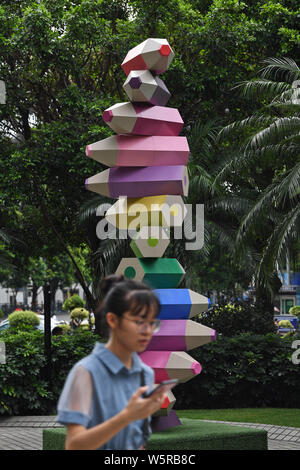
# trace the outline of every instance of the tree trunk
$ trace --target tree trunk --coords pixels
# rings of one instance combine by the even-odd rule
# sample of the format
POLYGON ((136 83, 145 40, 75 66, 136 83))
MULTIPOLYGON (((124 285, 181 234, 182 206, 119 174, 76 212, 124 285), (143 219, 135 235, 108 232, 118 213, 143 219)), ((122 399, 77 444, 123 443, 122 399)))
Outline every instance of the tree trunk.
POLYGON ((32 296, 31 309, 34 311, 38 310, 37 309, 37 300, 38 290, 39 286, 33 285, 32 288, 32 296))
POLYGON ((44 302, 44 350, 46 362, 45 367, 45 378, 50 385, 51 377, 52 358, 51 343, 51 293, 50 286, 51 285, 47 284, 43 286, 44 302))

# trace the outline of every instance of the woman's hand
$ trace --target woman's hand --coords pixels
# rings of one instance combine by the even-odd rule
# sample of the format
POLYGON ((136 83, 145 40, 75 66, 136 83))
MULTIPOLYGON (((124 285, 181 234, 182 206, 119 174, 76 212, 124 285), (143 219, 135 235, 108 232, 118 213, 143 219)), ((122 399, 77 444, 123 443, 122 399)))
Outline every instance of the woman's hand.
POLYGON ((138 389, 132 396, 125 409, 126 412, 130 421, 134 421, 146 418, 154 413, 159 410, 166 396, 163 391, 152 394, 149 398, 143 398, 142 395, 146 392, 149 387, 147 386, 143 386, 138 389))

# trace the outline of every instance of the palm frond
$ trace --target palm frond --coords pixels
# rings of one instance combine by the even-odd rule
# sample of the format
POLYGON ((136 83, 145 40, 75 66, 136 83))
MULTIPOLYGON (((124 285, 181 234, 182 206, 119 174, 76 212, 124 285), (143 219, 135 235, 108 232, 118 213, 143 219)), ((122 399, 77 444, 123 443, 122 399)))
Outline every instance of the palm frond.
MULTIPOLYGON (((213 191, 213 186, 214 178, 203 168, 197 166, 192 169, 188 168, 190 174, 191 170, 194 174, 190 176, 189 181, 189 193, 187 197, 187 202, 192 201, 196 201, 198 202, 203 201, 211 195, 213 191)), ((219 187, 214 188, 214 192, 219 192, 219 187)))
POLYGON ((211 159, 211 156, 213 152, 215 140, 220 129, 220 126, 217 120, 209 120, 205 122, 200 121, 195 124, 192 128, 190 135, 188 136, 188 140, 191 156, 191 162, 196 161, 200 161, 202 165, 208 164, 211 159))
POLYGON ((300 217, 300 206, 298 205, 284 216, 275 228, 272 234, 269 238, 266 247, 259 263, 256 275, 260 283, 266 283, 268 279, 267 273, 272 273, 276 268, 276 263, 281 264, 285 258, 287 249, 290 244, 292 239, 296 239, 299 233, 300 217))
POLYGON ((85 202, 80 209, 78 216, 79 224, 83 225, 87 223, 91 220, 97 215, 97 211, 101 210, 101 206, 103 207, 107 204, 113 205, 112 204, 116 201, 114 200, 104 196, 96 195, 85 202))
POLYGON ((0 229, 0 237, 4 243, 5 243, 9 245, 11 242, 11 238, 4 229, 0 229))
POLYGON ((242 120, 234 122, 222 128, 217 137, 217 143, 221 142, 225 139, 234 136, 234 135, 241 136, 241 132, 248 131, 252 128, 257 129, 262 129, 266 126, 271 124, 275 119, 274 117, 268 116, 260 113, 256 113, 242 120))
POLYGON ((253 152, 253 159, 261 159, 265 157, 272 156, 277 156, 279 160, 284 158, 287 155, 296 159, 299 154, 299 144, 297 145, 295 141, 296 139, 300 139, 300 136, 293 135, 279 143, 271 144, 255 148, 255 152, 253 152))
POLYGON ((207 202, 204 208, 211 213, 213 213, 216 211, 220 211, 224 213, 233 215, 237 218, 239 218, 249 211, 252 206, 253 201, 243 197, 239 196, 232 195, 228 195, 220 198, 215 198, 207 202))
POLYGON ((216 235, 218 242, 219 246, 221 247, 233 256, 234 256, 236 252, 235 237, 235 230, 232 228, 226 228, 220 224, 214 221, 210 220, 209 223, 209 229, 212 234, 216 235))
POLYGON ((300 161, 294 165, 294 167, 290 169, 282 179, 282 180, 278 186, 277 191, 278 195, 277 198, 277 203, 280 203, 283 199, 288 198, 293 204, 294 198, 298 198, 300 190, 300 161))
POLYGON ((262 63, 267 64, 260 70, 261 76, 266 78, 270 76, 276 78, 282 76, 287 80, 291 82, 295 81, 300 75, 300 70, 296 62, 290 58, 284 57, 282 58, 269 58, 262 61, 262 63))
POLYGON ((295 117, 285 117, 277 119, 268 126, 251 136, 248 141, 245 148, 246 151, 254 150, 270 143, 277 142, 290 136, 298 135, 300 130, 300 118, 293 116, 295 117))
POLYGON ((260 197, 256 200, 251 208, 241 221, 240 225, 238 229, 236 239, 238 244, 241 244, 246 235, 254 226, 257 223, 261 224, 264 218, 270 216, 271 211, 278 191, 278 187, 276 184, 272 184, 264 191, 260 197))
POLYGON ((291 85, 284 82, 275 82, 271 80, 263 79, 256 79, 249 81, 244 81, 237 84, 233 89, 241 89, 241 95, 247 98, 252 99, 261 99, 259 98, 268 99, 278 99, 284 93, 291 90, 291 85))

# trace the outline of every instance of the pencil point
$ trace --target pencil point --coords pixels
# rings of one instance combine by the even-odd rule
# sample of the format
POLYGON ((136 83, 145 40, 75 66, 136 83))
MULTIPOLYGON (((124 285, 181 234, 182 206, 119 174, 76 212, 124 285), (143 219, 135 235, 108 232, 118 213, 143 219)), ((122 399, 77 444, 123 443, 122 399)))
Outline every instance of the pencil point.
POLYGON ((159 53, 163 56, 168 56, 170 54, 171 50, 170 46, 168 45, 162 45, 159 50, 159 53))
POLYGON ((197 375, 201 373, 202 368, 200 364, 201 363, 195 362, 194 362, 191 367, 191 369, 193 373, 193 374, 197 375))
POLYGON ((86 153, 85 151, 86 155, 86 156, 91 157, 92 153, 91 147, 89 144, 86 148, 86 153))
POLYGON ((112 121, 113 116, 113 112, 111 110, 108 110, 104 111, 102 116, 104 121, 107 122, 108 122, 112 121))
POLYGON ((140 77, 132 77, 129 82, 131 88, 136 89, 140 88, 140 87, 142 83, 142 81, 140 77))

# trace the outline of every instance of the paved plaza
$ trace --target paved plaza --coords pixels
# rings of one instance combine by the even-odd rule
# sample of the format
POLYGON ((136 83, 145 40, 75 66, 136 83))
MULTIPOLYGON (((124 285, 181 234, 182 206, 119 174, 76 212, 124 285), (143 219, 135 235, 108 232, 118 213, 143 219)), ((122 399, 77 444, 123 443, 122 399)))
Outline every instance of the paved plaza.
MULTIPOLYGON (((61 425, 55 421, 55 416, 31 416, 27 417, 10 417, 0 418, 0 450, 42 450, 42 433, 44 428, 48 428, 61 427, 61 425)), ((268 450, 300 450, 300 428, 268 425, 247 423, 235 423, 223 421, 202 420, 209 422, 215 422, 259 429, 265 429, 268 433, 268 450)))

